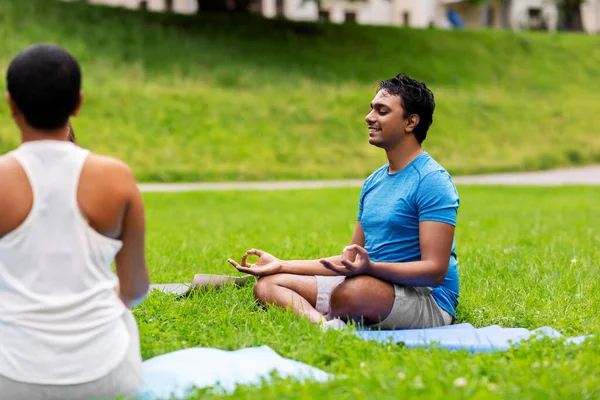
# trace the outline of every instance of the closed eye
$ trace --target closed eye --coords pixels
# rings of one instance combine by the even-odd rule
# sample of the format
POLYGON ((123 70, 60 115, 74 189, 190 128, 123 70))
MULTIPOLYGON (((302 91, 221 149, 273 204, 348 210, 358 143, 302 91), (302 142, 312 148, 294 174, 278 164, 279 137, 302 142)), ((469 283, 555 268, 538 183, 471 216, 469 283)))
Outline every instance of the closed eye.
POLYGON ((371 112, 373 109, 380 115, 384 115, 390 112, 390 108, 385 105, 380 103, 374 103, 376 104, 371 103, 370 106, 371 112))

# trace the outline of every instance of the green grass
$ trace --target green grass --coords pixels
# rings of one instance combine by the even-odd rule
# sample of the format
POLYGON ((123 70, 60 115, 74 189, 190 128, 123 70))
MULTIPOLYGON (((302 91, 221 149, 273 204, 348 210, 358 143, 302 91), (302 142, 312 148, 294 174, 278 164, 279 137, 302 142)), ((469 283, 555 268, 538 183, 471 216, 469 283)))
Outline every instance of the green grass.
MULTIPOLYGON (((600 61, 600 36, 507 32, 414 30, 385 27, 323 25, 264 20, 255 16, 202 15, 196 16, 169 16, 47 0, 3 1, 0 5, 0 70, 3 74, 10 60, 19 51, 34 42, 49 41, 64 45, 80 59, 84 70, 85 107, 74 123, 82 145, 123 159, 132 165, 140 181, 164 181, 363 178, 382 163, 382 154, 367 144, 364 117, 378 81, 403 70, 429 83, 438 99, 435 121, 425 147, 453 174, 536 169, 600 162, 600 116, 598 109, 598 65, 600 61)), ((17 146, 19 138, 5 106, 0 108, 0 153, 17 146)))
MULTIPOLYGON (((359 399, 420 397, 424 398, 533 399, 592 399, 600 397, 600 321, 598 261, 600 257, 600 217, 597 206, 600 196, 600 188, 573 187, 559 188, 500 188, 459 186, 461 198, 457 232, 457 250, 460 264, 461 290, 456 322, 468 322, 478 327, 496 324, 506 327, 537 328, 548 325, 568 336, 596 334, 596 338, 578 347, 548 340, 528 342, 519 349, 493 354, 473 354, 435 349, 408 349, 395 345, 363 342, 348 332, 333 331, 323 332, 291 313, 271 307, 264 309, 253 302, 252 283, 238 289, 232 287, 196 293, 189 298, 179 300, 157 291, 133 311, 140 325, 144 359, 182 348, 204 346, 230 350, 266 344, 283 356, 304 362, 334 374, 337 379, 327 384, 311 383, 303 384, 281 379, 263 388, 239 387, 234 398, 304 398, 359 399), (466 385, 455 384, 457 378, 465 378, 466 385)), ((356 213, 358 189, 332 189, 282 192, 243 192, 168 194, 145 194, 148 222, 148 260, 152 282, 185 282, 198 272, 235 273, 225 260, 229 257, 239 258, 248 247, 259 247, 283 258, 315 258, 338 253, 349 241, 356 213)), ((210 396, 205 389, 194 398, 210 396)))

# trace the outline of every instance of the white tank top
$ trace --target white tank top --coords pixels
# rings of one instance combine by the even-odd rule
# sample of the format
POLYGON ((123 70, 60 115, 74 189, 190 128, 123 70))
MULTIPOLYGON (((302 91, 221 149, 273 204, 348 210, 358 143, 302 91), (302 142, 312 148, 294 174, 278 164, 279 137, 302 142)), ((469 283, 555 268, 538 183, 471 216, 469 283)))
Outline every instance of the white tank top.
POLYGON ((82 214, 77 201, 77 191, 81 170, 89 152, 69 142, 51 141, 34 141, 25 143, 11 153, 26 171, 33 193, 33 206, 28 216, 20 226, 0 239, 0 375, 19 382, 56 385, 70 385, 93 381, 106 375, 124 359, 130 340, 128 331, 122 319, 125 306, 114 291, 119 281, 110 266, 123 243, 106 237, 91 228, 82 214))

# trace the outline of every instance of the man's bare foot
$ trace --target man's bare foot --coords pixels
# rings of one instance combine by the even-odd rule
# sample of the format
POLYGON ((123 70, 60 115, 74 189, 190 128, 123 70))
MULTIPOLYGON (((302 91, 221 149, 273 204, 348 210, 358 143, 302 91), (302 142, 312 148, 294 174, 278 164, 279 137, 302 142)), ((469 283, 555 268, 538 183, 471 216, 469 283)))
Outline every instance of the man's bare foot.
POLYGON ((325 322, 322 325, 322 329, 325 331, 331 329, 338 330, 345 329, 347 328, 347 324, 343 321, 340 319, 336 318, 325 322))

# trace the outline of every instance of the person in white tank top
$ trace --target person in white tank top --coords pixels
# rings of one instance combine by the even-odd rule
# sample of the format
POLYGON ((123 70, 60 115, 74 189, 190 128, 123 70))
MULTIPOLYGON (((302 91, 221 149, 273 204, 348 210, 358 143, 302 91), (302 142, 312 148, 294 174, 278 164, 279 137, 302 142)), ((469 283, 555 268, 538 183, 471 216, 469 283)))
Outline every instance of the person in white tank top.
POLYGON ((13 59, 7 71, 7 97, 12 117, 21 133, 22 143, 18 148, 0 158, 0 307, 0 399, 81 399, 134 395, 141 382, 141 358, 138 327, 129 308, 139 304, 147 295, 149 283, 145 257, 145 220, 143 202, 131 169, 119 160, 98 155, 75 145, 69 118, 77 116, 82 103, 80 67, 75 58, 57 45, 37 44, 24 50, 13 59), (114 261, 116 266, 116 275, 110 269, 114 261))

